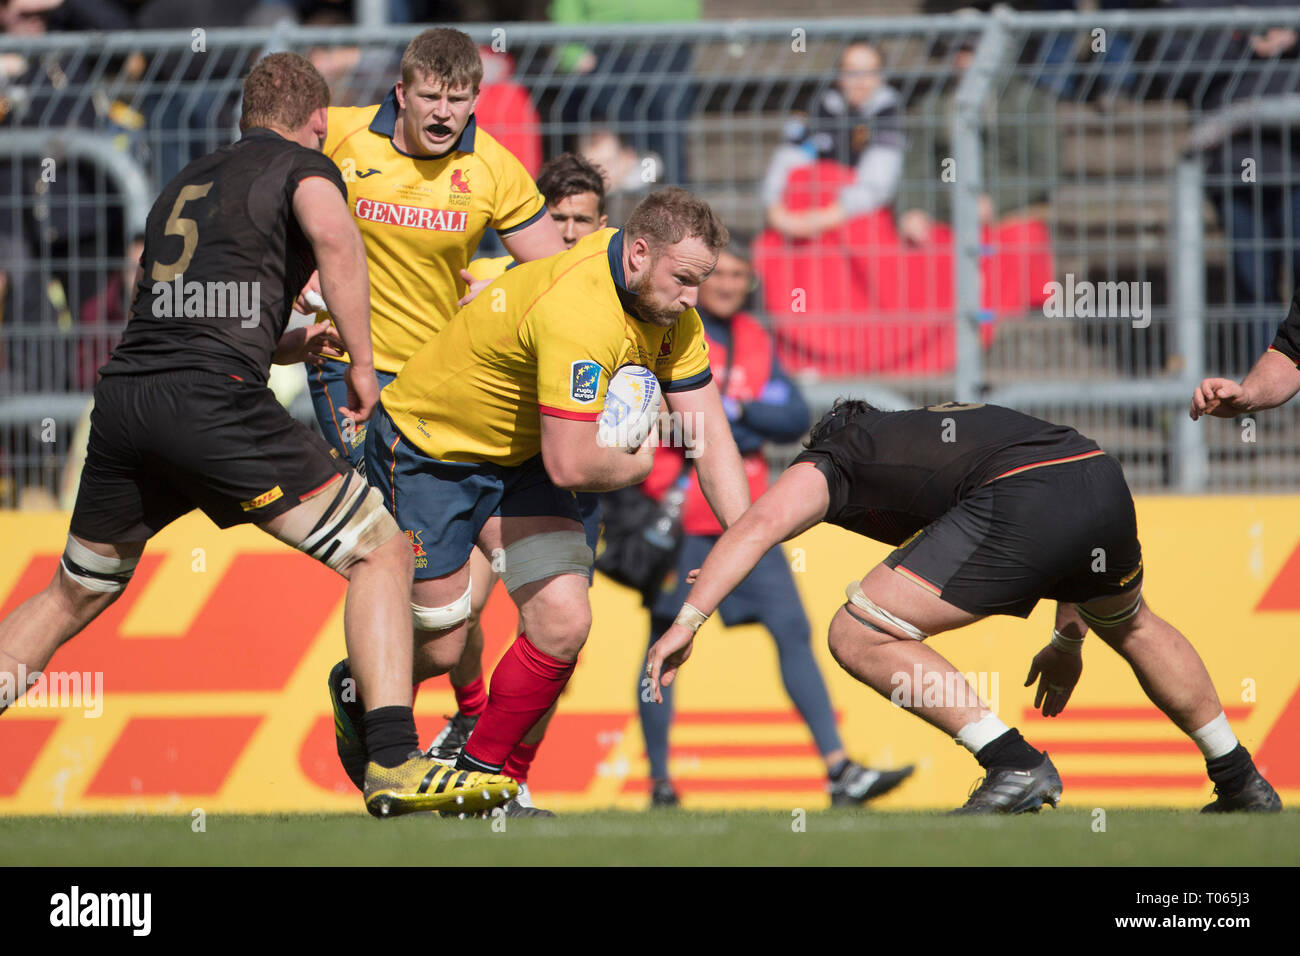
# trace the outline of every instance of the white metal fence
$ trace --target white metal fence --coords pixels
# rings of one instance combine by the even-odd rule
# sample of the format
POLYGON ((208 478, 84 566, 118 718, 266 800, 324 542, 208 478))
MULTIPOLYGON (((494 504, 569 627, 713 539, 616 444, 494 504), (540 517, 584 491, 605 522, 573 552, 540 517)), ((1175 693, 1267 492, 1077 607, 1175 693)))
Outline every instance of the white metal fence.
MULTIPOLYGON (((709 199, 733 229, 752 235, 761 287, 754 300, 780 339, 783 356, 820 406, 850 391, 893 406, 955 398, 999 402, 1078 426, 1123 460, 1131 484, 1141 489, 1293 489, 1300 481, 1300 433, 1294 408, 1272 411, 1253 424, 1185 420, 1192 384, 1207 373, 1242 374, 1268 343, 1300 274, 1300 65, 1294 31, 1300 8, 1177 12, 1021 14, 577 28, 518 24, 469 28, 486 56, 480 122, 533 167, 564 149, 583 147, 617 179, 610 212, 615 223, 657 182, 683 182, 709 199), (807 239, 787 234, 835 202, 851 216, 807 239), (865 60, 841 57, 856 42, 872 47, 865 60)), ((309 55, 330 81, 336 106, 376 103, 396 80, 399 55, 417 27, 285 28, 0 39, 5 73, 0 127, 0 242, 4 288, 0 331, 0 507, 56 487, 97 368, 121 331, 131 284, 130 245, 158 188, 189 160, 234 139, 241 79, 264 53, 288 48, 309 55)))

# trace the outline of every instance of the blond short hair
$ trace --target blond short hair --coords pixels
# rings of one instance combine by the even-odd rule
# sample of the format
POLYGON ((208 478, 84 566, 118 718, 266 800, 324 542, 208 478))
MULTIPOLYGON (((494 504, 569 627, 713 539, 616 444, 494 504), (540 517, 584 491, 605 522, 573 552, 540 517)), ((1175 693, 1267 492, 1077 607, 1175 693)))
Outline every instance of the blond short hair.
POLYGON ((477 47, 467 34, 450 28, 428 29, 416 36, 406 48, 401 61, 401 75, 404 86, 414 85, 421 77, 430 76, 448 89, 457 89, 468 86, 473 94, 477 95, 483 76, 483 63, 477 47))

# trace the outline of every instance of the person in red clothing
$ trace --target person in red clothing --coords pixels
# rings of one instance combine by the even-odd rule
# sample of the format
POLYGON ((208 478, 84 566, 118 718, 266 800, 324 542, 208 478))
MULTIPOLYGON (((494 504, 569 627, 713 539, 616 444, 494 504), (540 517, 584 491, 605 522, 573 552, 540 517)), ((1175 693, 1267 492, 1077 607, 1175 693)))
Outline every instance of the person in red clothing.
MULTIPOLYGON (((747 244, 734 238, 701 288, 697 308, 703 320, 711 357, 710 362, 749 481, 751 498, 756 500, 768 487, 768 469, 762 450, 766 441, 795 441, 807 431, 810 421, 809 406, 775 360, 773 341, 761 322, 742 310, 754 286, 747 244)), ((781 547, 770 550, 746 579, 720 607, 726 625, 761 622, 776 640, 783 684, 808 726, 827 771, 832 806, 856 805, 892 790, 913 770, 875 771, 850 759, 840 739, 826 686, 811 650, 810 627, 781 547)), ((659 448, 653 471, 642 488, 652 497, 661 498, 675 486, 685 491, 682 507, 683 539, 676 566, 651 608, 650 644, 654 644, 672 623, 688 589, 688 571, 700 567, 722 530, 705 500, 697 478, 681 448, 659 448)), ((672 687, 666 687, 662 707, 640 692, 639 707, 653 784, 651 807, 676 806, 679 800, 668 771, 668 737, 673 714, 672 687)))

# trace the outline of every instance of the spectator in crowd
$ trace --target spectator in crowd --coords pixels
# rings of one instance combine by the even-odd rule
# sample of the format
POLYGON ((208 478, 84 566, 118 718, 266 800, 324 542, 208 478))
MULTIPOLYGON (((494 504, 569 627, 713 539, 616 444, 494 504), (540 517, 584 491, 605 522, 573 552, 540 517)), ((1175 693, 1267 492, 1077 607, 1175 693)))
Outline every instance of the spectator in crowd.
POLYGON ((814 238, 856 217, 890 205, 896 193, 903 168, 905 142, 899 93, 883 81, 881 53, 871 45, 860 42, 849 45, 842 55, 835 85, 820 96, 807 114, 796 115, 787 128, 786 141, 774 154, 762 183, 762 197, 770 227, 791 238, 814 238), (788 205, 787 190, 791 172, 822 159, 853 169, 853 182, 842 187, 832 202, 822 207, 795 211, 788 205))
MULTIPOLYGON (((1224 329, 1219 344, 1222 364, 1236 372, 1244 371, 1272 340, 1277 312, 1282 308, 1289 290, 1282 287, 1282 264, 1290 259, 1294 277, 1300 275, 1300 151, 1300 124, 1271 125, 1247 118, 1224 129, 1224 135, 1206 147, 1205 158, 1209 197, 1219 210, 1223 227, 1231 243, 1231 268, 1226 297, 1246 331, 1245 342, 1239 342, 1238 327, 1224 329)), ((1300 93, 1300 53, 1296 25, 1280 20, 1277 26, 1255 32, 1196 34, 1199 42, 1184 33, 1175 38, 1163 55, 1168 62, 1214 64, 1213 69, 1183 70, 1177 74, 1184 79, 1171 93, 1205 116, 1240 102, 1300 93)), ((1186 8, 1221 6, 1200 0, 1175 0, 1173 5, 1186 8)), ((1266 0, 1244 4, 1253 7, 1292 6, 1266 0)))
POLYGON ((612 130, 606 127, 599 127, 579 137, 576 146, 576 152, 603 173, 611 220, 618 222, 623 221, 639 201, 663 179, 663 162, 656 153, 641 154, 612 130))
MULTIPOLYGON (((742 310, 755 285, 747 243, 734 238, 700 288, 697 309, 703 321, 710 351, 710 363, 749 480, 751 497, 757 499, 767 488, 767 470, 763 450, 766 441, 796 441, 809 428, 809 406, 776 361, 773 342, 759 321, 742 310)), ((742 585, 721 606, 722 619, 728 626, 756 621, 764 625, 776 642, 784 687, 809 728, 828 775, 827 789, 834 805, 855 805, 891 790, 910 774, 911 768, 879 772, 850 760, 840 739, 826 686, 810 647, 810 627, 783 551, 779 546, 769 551, 742 585)), ((644 487, 651 497, 663 497, 674 485, 686 484, 681 516, 684 534, 675 569, 651 608, 651 645, 670 627, 687 591, 687 573, 700 566, 722 530, 706 502, 693 469, 688 470, 682 449, 659 448, 653 472, 644 487)), ((675 806, 679 801, 668 772, 668 738, 672 714, 672 687, 664 689, 663 706, 637 695, 653 785, 652 806, 675 806)))
POLYGON ((144 275, 141 265, 144 243, 144 234, 139 234, 132 241, 120 268, 110 272, 103 288, 82 305, 79 315, 82 333, 79 345, 78 370, 73 388, 89 392, 97 382, 99 368, 106 363, 125 326, 135 288, 144 275))
MULTIPOLYGON (((997 98, 991 97, 986 122, 981 126, 986 190, 978 199, 980 223, 987 226, 1018 215, 1026 208, 1047 201, 1056 166, 1056 143, 1050 129, 1054 111, 1054 99, 1041 89, 1011 74, 999 85, 997 98), (1026 123, 1032 127, 1026 136, 1026 123)), ((961 39, 954 58, 955 73, 946 82, 910 109, 916 120, 905 162, 909 175, 903 182, 897 199, 898 233, 903 240, 918 245, 929 244, 934 223, 952 221, 951 179, 943 176, 946 163, 951 164, 954 154, 951 130, 958 84, 974 58, 975 38, 961 39)))
MULTIPOLYGON (((583 78, 561 94, 560 111, 563 122, 571 127, 592 124, 611 125, 639 153, 653 152, 664 159, 663 183, 675 185, 689 184, 685 129, 694 108, 696 87, 689 77, 694 49, 686 40, 657 43, 627 42, 621 39, 617 43, 595 45, 569 44, 559 48, 556 68, 561 73, 583 78)), ((700 20, 702 0, 551 0, 550 17, 554 22, 579 25, 602 23, 647 23, 700 20)))
MULTIPOLYGON (((76 362, 65 334, 83 303, 102 288, 106 272, 98 263, 124 255, 121 203, 92 163, 64 156, 13 152, 0 161, 0 180, 6 192, 0 196, 0 321, 3 332, 0 390, 16 392, 60 391, 76 387, 76 362)), ((77 129, 109 132, 121 115, 122 104, 91 95, 97 64, 79 53, 32 56, 16 53, 0 56, 0 131, 77 129)), ((106 29, 130 24, 117 3, 91 5, 82 0, 8 0, 0 6, 0 23, 5 33, 34 38, 54 30, 106 29)))
POLYGON ((579 137, 577 150, 587 161, 600 168, 604 173, 607 195, 623 193, 638 193, 648 189, 663 179, 663 161, 656 153, 640 154, 625 140, 609 128, 601 127, 579 137))

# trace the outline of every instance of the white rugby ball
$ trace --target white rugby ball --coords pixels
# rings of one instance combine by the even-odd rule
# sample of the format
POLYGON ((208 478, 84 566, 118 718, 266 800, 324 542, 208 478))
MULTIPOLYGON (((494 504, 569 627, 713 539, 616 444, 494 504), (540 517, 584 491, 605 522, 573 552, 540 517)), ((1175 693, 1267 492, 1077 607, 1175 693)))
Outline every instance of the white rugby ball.
POLYGON ((610 380, 603 409, 598 424, 598 441, 601 446, 623 448, 632 454, 643 443, 657 422, 663 396, 658 382, 652 371, 646 367, 628 364, 619 368, 610 380))

